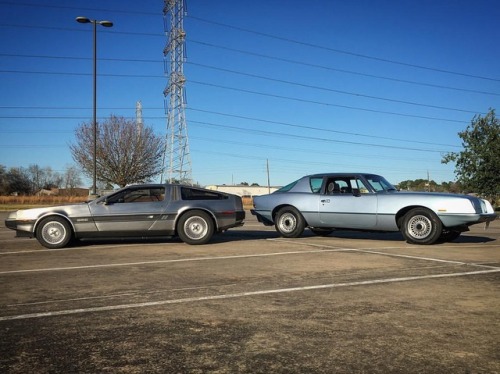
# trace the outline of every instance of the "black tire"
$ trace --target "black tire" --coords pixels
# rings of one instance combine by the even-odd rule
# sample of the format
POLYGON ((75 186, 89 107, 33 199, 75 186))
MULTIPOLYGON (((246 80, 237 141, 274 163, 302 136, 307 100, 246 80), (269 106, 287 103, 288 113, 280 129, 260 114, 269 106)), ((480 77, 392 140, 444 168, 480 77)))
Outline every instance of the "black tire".
POLYGON ((72 239, 73 233, 70 225, 67 220, 61 217, 56 216, 52 217, 48 217, 44 219, 37 225, 36 232, 36 237, 40 244, 45 247, 51 249, 59 249, 67 246, 72 239))
POLYGON ((427 245, 432 244, 438 241, 442 232, 442 223, 435 213, 425 208, 416 208, 409 211, 404 217, 402 221, 402 225, 400 229, 403 236, 408 243, 427 245))
POLYGON ((327 236, 334 232, 334 229, 328 228, 321 228, 311 227, 309 228, 315 235, 320 236, 327 236))
POLYGON ((193 210, 182 215, 177 224, 177 233, 183 242, 192 245, 199 245, 208 243, 214 234, 214 222, 207 212, 199 210, 193 210))
POLYGON ((296 238, 301 236, 305 228, 305 221, 302 215, 293 207, 285 207, 280 209, 277 213, 275 217, 275 227, 277 231, 284 237, 289 238, 296 238))

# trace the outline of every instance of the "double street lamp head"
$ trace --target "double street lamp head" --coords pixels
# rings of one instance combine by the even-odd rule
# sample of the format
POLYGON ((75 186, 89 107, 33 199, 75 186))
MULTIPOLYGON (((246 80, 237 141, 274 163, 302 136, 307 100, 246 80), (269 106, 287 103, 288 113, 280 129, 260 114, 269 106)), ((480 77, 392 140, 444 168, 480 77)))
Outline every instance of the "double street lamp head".
POLYGON ((102 21, 92 20, 86 17, 77 17, 76 20, 77 22, 82 23, 88 23, 99 24, 105 27, 112 27, 113 25, 114 24, 110 21, 104 20, 102 21))

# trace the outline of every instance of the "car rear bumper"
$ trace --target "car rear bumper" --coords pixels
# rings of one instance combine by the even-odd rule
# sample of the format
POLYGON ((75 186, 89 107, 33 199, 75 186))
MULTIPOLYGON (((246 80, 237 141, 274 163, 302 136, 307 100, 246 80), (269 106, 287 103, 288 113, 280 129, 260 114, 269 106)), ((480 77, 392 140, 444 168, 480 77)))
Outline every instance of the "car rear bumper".
POLYGON ((256 216, 258 222, 262 223, 267 226, 271 226, 274 225, 274 222, 268 218, 257 211, 253 209, 250 210, 250 211, 252 215, 256 216))

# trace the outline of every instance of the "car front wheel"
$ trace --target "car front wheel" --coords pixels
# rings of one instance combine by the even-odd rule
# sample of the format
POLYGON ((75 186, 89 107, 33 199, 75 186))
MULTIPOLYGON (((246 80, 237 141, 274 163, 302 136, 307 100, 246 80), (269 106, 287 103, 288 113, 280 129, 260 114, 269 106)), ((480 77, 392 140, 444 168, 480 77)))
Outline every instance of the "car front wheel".
POLYGON ((305 226, 305 221, 304 219, 298 210, 292 207, 284 207, 279 210, 276 215, 275 221, 275 225, 276 229, 283 237, 292 238, 296 238, 301 236, 304 230, 305 226))
POLYGON ((442 232, 442 224, 439 218, 430 210, 423 208, 416 208, 409 211, 404 217, 402 222, 401 231, 402 234, 408 243, 417 244, 432 244, 439 240, 442 232))
POLYGON ((177 232, 182 241, 188 244, 195 245, 206 244, 212 238, 214 231, 214 224, 210 216, 205 211, 191 211, 184 214, 180 219, 177 226, 177 232))
POLYGON ((72 233, 71 228, 69 224, 64 218, 58 217, 49 217, 42 220, 38 225, 36 229, 36 237, 40 244, 45 247, 51 249, 57 249, 65 247, 70 241, 72 237, 72 233))

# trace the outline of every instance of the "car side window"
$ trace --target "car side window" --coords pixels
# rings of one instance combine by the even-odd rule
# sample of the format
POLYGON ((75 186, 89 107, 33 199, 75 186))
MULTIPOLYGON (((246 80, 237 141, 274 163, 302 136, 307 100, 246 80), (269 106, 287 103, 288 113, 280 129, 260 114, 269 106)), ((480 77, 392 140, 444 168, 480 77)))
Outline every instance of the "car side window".
POLYGON ((165 187, 153 187, 151 188, 142 188, 136 189, 134 188, 125 190, 111 196, 107 199, 107 203, 130 203, 153 202, 159 202, 165 200, 165 187))
POLYGON ((353 188, 357 188, 361 194, 366 194, 370 192, 366 185, 364 184, 362 180, 358 179, 354 179, 356 180, 353 180, 353 188))
POLYGON ((329 178, 326 184, 326 194, 354 194, 365 193, 369 193, 370 191, 363 182, 359 179, 353 176, 352 177, 346 176, 341 177, 329 178))
POLYGON ((211 191, 201 190, 193 188, 183 187, 181 189, 181 194, 182 200, 219 200, 228 199, 227 195, 211 191))
POLYGON ((326 190, 326 194, 339 194, 352 193, 351 183, 349 179, 350 178, 331 178, 327 181, 326 190))
POLYGON ((315 193, 319 193, 321 189, 323 182, 323 178, 321 177, 311 177, 310 180, 310 187, 312 192, 315 193))

